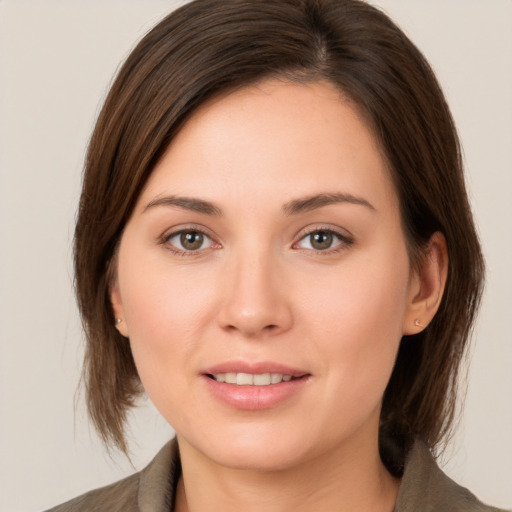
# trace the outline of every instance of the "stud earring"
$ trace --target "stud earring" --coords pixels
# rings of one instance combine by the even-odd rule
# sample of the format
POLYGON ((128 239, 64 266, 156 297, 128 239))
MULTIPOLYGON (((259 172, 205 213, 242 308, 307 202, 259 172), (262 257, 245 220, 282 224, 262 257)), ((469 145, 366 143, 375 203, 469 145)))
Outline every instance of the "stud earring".
POLYGON ((418 319, 416 319, 414 323, 415 326, 423 328, 426 327, 423 324, 422 325, 418 319))
POLYGON ((120 318, 116 318, 115 320, 115 324, 117 325, 121 323, 122 321, 122 319, 120 318))

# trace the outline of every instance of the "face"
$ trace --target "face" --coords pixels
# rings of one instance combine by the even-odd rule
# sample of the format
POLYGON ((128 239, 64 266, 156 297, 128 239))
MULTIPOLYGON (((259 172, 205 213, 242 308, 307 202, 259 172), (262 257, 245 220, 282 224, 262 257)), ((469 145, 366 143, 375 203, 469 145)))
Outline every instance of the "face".
POLYGON ((179 442, 217 464, 231 467, 265 469, 284 468, 366 443, 376 446, 381 401, 406 324, 410 321, 412 297, 416 294, 399 212, 397 197, 385 162, 372 135, 361 116, 329 83, 303 85, 268 81, 239 91, 205 105, 187 122, 153 172, 124 231, 118 252, 117 273, 111 296, 116 315, 124 320, 118 327, 129 340, 142 383, 151 400, 177 432, 179 442))

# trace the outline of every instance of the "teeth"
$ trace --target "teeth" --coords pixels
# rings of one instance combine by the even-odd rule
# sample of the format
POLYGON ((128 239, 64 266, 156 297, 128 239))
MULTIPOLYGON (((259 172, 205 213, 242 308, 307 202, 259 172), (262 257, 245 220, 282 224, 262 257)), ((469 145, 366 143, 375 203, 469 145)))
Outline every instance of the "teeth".
POLYGON ((236 373, 228 373, 224 374, 224 381, 231 384, 236 384, 237 380, 236 375, 236 373))
POLYGON ((254 385, 259 385, 263 386, 272 384, 271 383, 271 374, 267 373, 268 374, 258 374, 254 375, 252 379, 254 385))
POLYGON ((236 384, 239 385, 253 385, 253 375, 244 373, 238 373, 236 376, 236 384))
POLYGON ((274 384, 279 383, 282 381, 283 377, 281 374, 271 374, 271 384, 274 384))
POLYGON ((255 374, 241 373, 219 373, 212 376, 216 381, 245 386, 249 385, 264 386, 283 382, 287 382, 291 380, 293 376, 274 373, 255 374))

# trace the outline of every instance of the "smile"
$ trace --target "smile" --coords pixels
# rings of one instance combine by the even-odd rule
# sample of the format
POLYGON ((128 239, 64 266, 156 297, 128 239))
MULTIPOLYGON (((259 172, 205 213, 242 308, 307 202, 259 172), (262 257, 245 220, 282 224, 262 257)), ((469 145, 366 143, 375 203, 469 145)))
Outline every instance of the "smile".
POLYGON ((228 364, 221 368, 216 368, 202 374, 204 383, 213 397, 231 408, 250 411, 269 409, 286 403, 301 392, 307 386, 312 377, 310 373, 285 368, 280 365, 274 365, 271 372, 267 365, 266 373, 264 369, 244 368, 246 372, 226 371, 234 369, 232 364, 228 364), (232 368, 224 368, 228 365, 232 368))
POLYGON ((241 373, 218 373, 210 375, 215 381, 224 383, 233 384, 240 386, 266 386, 276 384, 283 382, 289 382, 293 377, 289 375, 278 373, 263 373, 259 374, 241 373))

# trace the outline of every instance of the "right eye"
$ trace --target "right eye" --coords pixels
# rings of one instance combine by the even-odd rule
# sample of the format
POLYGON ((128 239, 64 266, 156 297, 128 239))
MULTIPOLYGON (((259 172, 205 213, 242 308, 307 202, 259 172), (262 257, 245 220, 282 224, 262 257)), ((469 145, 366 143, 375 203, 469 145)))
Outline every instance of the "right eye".
POLYGON ((320 253, 334 253, 350 246, 354 242, 346 236, 332 229, 324 228, 319 228, 306 233, 294 246, 295 248, 313 251, 320 253))
POLYGON ((172 250, 179 252, 195 252, 207 249, 213 246, 213 242, 211 238, 201 231, 191 229, 187 230, 182 230, 171 234, 166 238, 166 242, 172 246, 172 250))

